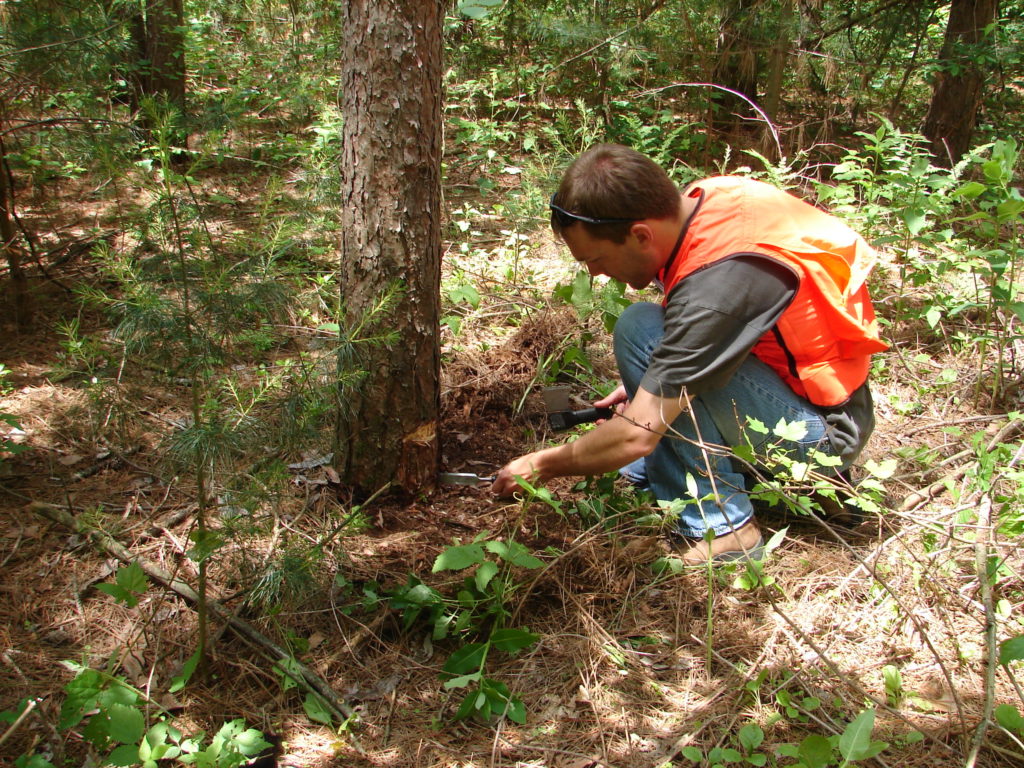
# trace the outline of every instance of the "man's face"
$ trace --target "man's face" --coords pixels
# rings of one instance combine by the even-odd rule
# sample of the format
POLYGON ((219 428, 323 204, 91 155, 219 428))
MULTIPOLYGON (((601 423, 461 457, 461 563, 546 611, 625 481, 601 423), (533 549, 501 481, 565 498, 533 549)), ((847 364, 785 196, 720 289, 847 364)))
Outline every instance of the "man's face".
POLYGON ((579 224, 564 228, 561 234, 563 240, 576 260, 587 269, 591 276, 605 275, 625 283, 635 289, 644 288, 654 279, 661 265, 653 252, 650 241, 634 226, 624 243, 618 244, 606 239, 594 238, 579 224))

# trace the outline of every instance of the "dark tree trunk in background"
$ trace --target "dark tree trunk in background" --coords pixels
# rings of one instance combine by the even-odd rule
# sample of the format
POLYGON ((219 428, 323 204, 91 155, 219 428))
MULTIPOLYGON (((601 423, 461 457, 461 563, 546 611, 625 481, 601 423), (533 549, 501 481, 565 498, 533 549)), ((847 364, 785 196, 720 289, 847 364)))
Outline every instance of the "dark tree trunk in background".
POLYGON ((398 332, 399 340, 389 348, 373 348, 361 366, 368 376, 354 403, 344 409, 339 420, 335 463, 347 484, 370 493, 389 483, 410 493, 435 483, 439 460, 440 357, 439 344, 441 228, 441 143, 442 27, 445 4, 440 0, 351 0, 345 4, 341 88, 343 117, 341 279, 343 304, 349 318, 355 318, 398 281, 402 289, 400 301, 383 326, 398 332))
MULTIPOLYGON (((757 0, 723 0, 716 59, 711 82, 742 94, 756 104, 760 64, 754 30, 754 10, 757 0)), ((719 89, 713 89, 711 93, 712 109, 711 125, 716 130, 723 132, 734 132, 742 123, 744 117, 751 117, 755 115, 749 104, 742 99, 719 89)))
MULTIPOLYGON (((187 144, 187 131, 183 128, 186 109, 186 74, 183 0, 143 0, 143 4, 128 20, 132 44, 140 61, 131 76, 134 94, 132 107, 137 109, 145 99, 151 99, 170 108, 178 114, 178 129, 173 132, 171 139, 175 146, 185 148, 187 144)), ((150 137, 155 126, 151 115, 144 110, 139 117, 140 125, 150 137)))
POLYGON ((981 102, 986 74, 984 65, 979 62, 980 54, 991 46, 991 35, 985 31, 996 20, 999 0, 953 0, 939 61, 940 67, 935 76, 932 98, 922 131, 932 144, 932 149, 940 165, 951 165, 960 159, 969 149, 981 102))
MULTIPOLYGON (((794 32, 794 0, 782 0, 776 37, 771 46, 762 106, 771 121, 778 123, 783 83, 788 70, 794 32)), ((778 149, 768 126, 765 126, 762 133, 761 150, 769 159, 778 160, 778 149)))
POLYGON ((31 326, 33 313, 27 283, 27 279, 22 264, 23 251, 18 243, 20 239, 14 217, 11 175, 7 164, 5 144, 0 140, 0 251, 8 266, 10 278, 10 306, 12 307, 14 324, 18 330, 28 330, 31 326))

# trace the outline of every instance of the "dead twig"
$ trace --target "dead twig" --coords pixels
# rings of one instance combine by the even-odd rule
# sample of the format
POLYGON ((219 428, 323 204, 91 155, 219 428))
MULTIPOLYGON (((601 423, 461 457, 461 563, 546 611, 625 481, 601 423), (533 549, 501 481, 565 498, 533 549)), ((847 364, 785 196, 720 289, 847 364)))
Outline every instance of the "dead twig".
POLYGON ((0 735, 0 746, 2 746, 17 730, 39 703, 37 699, 30 699, 27 703, 24 709, 18 717, 4 733, 0 735))
MULTIPOLYGON (((288 662, 287 670, 294 670, 288 674, 297 684, 321 697, 337 718, 344 720, 354 717, 354 712, 322 678, 252 626, 236 616, 218 601, 207 599, 207 607, 210 613, 233 629, 237 634, 260 648, 273 659, 288 662)), ((32 502, 27 506, 27 510, 66 527, 91 540, 102 549, 125 563, 137 563, 148 576, 192 605, 198 604, 200 597, 194 589, 162 568, 132 554, 127 548, 105 533, 81 522, 59 507, 41 502, 32 502)), ((362 754, 366 754, 359 742, 350 734, 354 747, 362 754)))

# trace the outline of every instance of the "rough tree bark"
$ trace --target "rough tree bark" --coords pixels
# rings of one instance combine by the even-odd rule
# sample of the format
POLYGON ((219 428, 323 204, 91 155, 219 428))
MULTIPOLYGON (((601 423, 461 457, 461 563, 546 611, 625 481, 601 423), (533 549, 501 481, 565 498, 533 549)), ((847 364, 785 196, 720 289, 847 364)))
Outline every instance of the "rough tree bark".
POLYGON ((343 114, 341 280, 343 305, 349 318, 358 317, 397 280, 401 288, 398 305, 384 324, 397 331, 399 340, 389 348, 362 346, 370 357, 361 361, 367 377, 354 403, 349 403, 339 418, 335 462, 338 471, 352 488, 371 493, 388 484, 411 493, 435 483, 439 457, 438 420, 440 401, 439 300, 441 244, 441 149, 442 26, 445 4, 440 0, 351 0, 345 4, 341 86, 343 114))
POLYGON ((940 164, 953 165, 969 149, 981 102, 986 75, 978 55, 986 46, 991 46, 991 36, 987 31, 996 19, 998 10, 998 0, 953 0, 933 88, 933 94, 922 131, 931 143, 932 150, 940 164))

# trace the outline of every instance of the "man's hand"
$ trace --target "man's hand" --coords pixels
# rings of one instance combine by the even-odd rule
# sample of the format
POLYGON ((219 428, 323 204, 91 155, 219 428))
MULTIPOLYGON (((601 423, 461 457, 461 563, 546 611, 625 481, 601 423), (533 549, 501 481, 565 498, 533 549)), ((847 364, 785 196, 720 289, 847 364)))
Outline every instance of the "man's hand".
MULTIPOLYGON (((497 496, 512 496, 519 488, 514 476, 522 476, 533 484, 544 482, 554 477, 584 475, 596 476, 619 468, 652 452, 668 427, 682 411, 685 398, 660 398, 640 389, 618 418, 609 419, 572 441, 533 452, 515 459, 499 471, 490 491, 497 496)), ((607 405, 625 402, 625 392, 617 390, 602 400, 607 405)))
MULTIPOLYGON (((620 384, 617 388, 603 398, 594 401, 593 405, 599 408, 606 407, 614 409, 616 413, 621 415, 630 402, 624 385, 620 384)), ((603 423, 603 419, 596 423, 603 423)))
POLYGON ((499 497, 509 497, 522 488, 516 481, 516 476, 522 477, 532 484, 548 478, 543 478, 537 468, 538 458, 536 453, 530 453, 513 460, 499 471, 494 482, 490 488, 492 494, 499 497))

